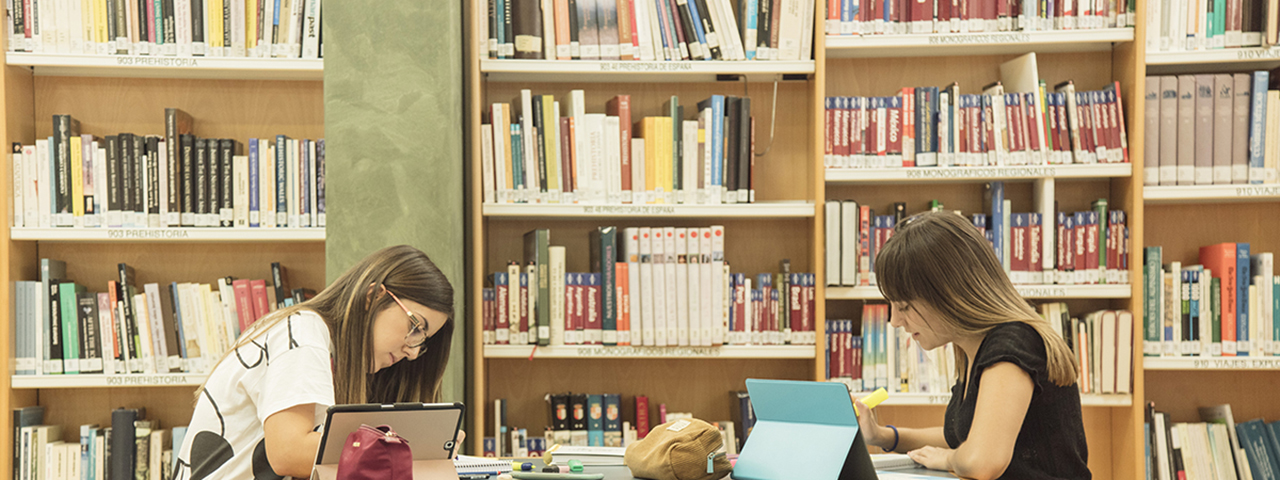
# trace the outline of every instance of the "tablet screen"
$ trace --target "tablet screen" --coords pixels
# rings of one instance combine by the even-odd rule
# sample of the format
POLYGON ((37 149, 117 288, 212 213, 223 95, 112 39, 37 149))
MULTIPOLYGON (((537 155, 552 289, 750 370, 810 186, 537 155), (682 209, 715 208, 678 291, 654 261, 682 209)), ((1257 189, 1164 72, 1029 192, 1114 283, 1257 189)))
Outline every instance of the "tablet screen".
POLYGON ((315 464, 338 463, 348 435, 363 425, 377 426, 390 425, 393 431, 408 442, 415 461, 450 459, 450 454, 464 415, 464 407, 461 403, 443 404, 403 403, 390 405, 370 404, 348 405, 337 405, 329 407, 323 436, 315 464))

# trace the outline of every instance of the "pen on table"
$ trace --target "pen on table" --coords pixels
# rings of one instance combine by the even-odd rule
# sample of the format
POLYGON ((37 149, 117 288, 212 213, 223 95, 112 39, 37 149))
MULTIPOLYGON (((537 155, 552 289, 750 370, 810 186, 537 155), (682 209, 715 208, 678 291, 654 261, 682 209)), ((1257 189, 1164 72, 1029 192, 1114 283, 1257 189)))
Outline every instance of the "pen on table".
POLYGON ((483 480, 491 478, 491 474, 461 474, 456 477, 460 480, 483 480))

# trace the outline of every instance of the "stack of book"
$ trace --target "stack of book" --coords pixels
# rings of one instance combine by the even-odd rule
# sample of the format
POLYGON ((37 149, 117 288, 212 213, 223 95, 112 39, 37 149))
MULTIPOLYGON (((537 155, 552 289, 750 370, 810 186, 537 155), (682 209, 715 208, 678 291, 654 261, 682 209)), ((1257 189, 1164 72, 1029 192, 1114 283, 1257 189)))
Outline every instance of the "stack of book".
POLYGON ((9 19, 12 25, 8 51, 22 52, 106 55, 194 56, 268 58, 321 58, 323 51, 321 29, 321 0, 280 0, 270 1, 232 0, 173 0, 161 2, 130 0, 91 0, 72 2, 61 2, 50 0, 33 0, 9 3, 9 19))
POLYGON ((248 139, 246 156, 241 143, 233 139, 206 139, 193 136, 193 117, 179 109, 165 110, 165 136, 124 133, 102 137, 80 133, 80 122, 68 115, 53 115, 53 136, 30 145, 13 144, 13 226, 31 228, 65 227, 154 228, 180 227, 285 228, 323 227, 325 223, 324 140, 300 140, 278 135, 273 139, 248 139))
POLYGON ((825 29, 827 35, 918 34, 975 33, 1013 31, 1033 31, 1118 28, 1134 26, 1136 19, 1136 2, 1120 0, 1092 1, 1057 1, 1039 2, 1028 0, 930 0, 923 1, 868 0, 839 0, 829 2, 825 29))
POLYGON ((483 289, 484 344, 682 346, 757 345, 812 345, 816 340, 813 318, 815 295, 813 274, 790 272, 790 262, 783 259, 779 273, 762 273, 751 279, 742 273, 731 273, 724 256, 724 227, 713 226, 704 228, 648 227, 622 229, 622 240, 616 227, 600 227, 590 234, 590 263, 593 273, 565 273, 565 247, 550 245, 550 232, 543 228, 525 234, 525 262, 510 262, 507 271, 491 274, 492 288, 483 289))
POLYGON ((1072 317, 1065 302, 1041 304, 1038 311, 1066 342, 1076 357, 1078 365, 1077 380, 1081 393, 1102 394, 1127 394, 1131 392, 1133 345, 1133 314, 1126 310, 1101 310, 1088 313, 1081 317, 1072 317))
POLYGON ((1147 77, 1145 87, 1145 185, 1277 184, 1278 150, 1275 146, 1280 140, 1280 90, 1268 90, 1270 76, 1268 71, 1257 71, 1250 74, 1211 74, 1147 77))
POLYGON ((44 407, 35 406, 13 410, 15 420, 13 444, 13 479, 93 479, 120 478, 154 480, 171 479, 176 466, 176 452, 180 449, 187 431, 185 425, 162 430, 159 420, 146 419, 146 408, 120 408, 112 411, 110 426, 91 424, 79 426, 79 442, 63 442, 63 427, 59 425, 43 425, 44 407))
POLYGON ((478 38, 487 40, 480 51, 488 51, 488 58, 507 59, 679 61, 686 60, 807 60, 811 56, 815 3, 808 0, 742 0, 736 6, 728 0, 674 0, 657 2, 634 0, 487 0, 487 21, 477 21, 478 38))
MULTIPOLYGON (((1013 283, 1031 285, 1128 284, 1129 231, 1125 211, 1107 209, 1107 199, 1096 200, 1089 211, 1046 213, 1011 213, 1011 202, 1005 199, 1003 182, 993 182, 987 185, 986 194, 987 213, 976 213, 971 216, 972 224, 986 236, 1013 283)), ((905 203, 895 202, 892 215, 877 215, 874 209, 851 200, 826 202, 826 284, 830 286, 876 286, 874 258, 893 235, 896 225, 907 216, 905 203)))
POLYGON ((1201 51, 1228 48, 1272 46, 1277 44, 1277 11, 1273 4, 1260 0, 1158 0, 1146 5, 1147 25, 1146 44, 1147 52, 1184 51, 1201 51))
POLYGON ((1267 423, 1261 418, 1236 424, 1230 404, 1198 408, 1199 422, 1174 423, 1169 413, 1156 410, 1154 401, 1148 405, 1144 427, 1148 478, 1155 480, 1176 480, 1180 478, 1209 478, 1232 479, 1272 478, 1280 468, 1280 420, 1267 423))
POLYGON ((157 283, 138 284, 133 268, 123 263, 118 265, 119 279, 108 282, 105 292, 93 293, 68 278, 65 261, 41 259, 41 281, 18 281, 15 285, 15 371, 16 375, 167 373, 174 372, 203 373, 218 360, 253 322, 275 309, 304 301, 315 294, 313 290, 302 288, 289 290, 285 268, 278 263, 271 264, 273 281, 270 289, 265 280, 218 278, 216 284, 170 283, 166 288, 157 283))
POLYGON ((630 95, 619 95, 608 101, 602 113, 587 113, 583 90, 571 90, 564 106, 551 95, 534 95, 527 89, 509 103, 494 103, 489 110, 489 122, 481 126, 484 203, 572 203, 643 204, 647 203, 690 204, 748 203, 754 201, 754 124, 749 97, 714 95, 697 103, 690 116, 674 94, 661 108, 665 115, 633 119, 630 95))
POLYGON ((1280 278, 1275 276, 1273 253, 1251 253, 1249 243, 1222 243, 1199 248, 1199 264, 1185 265, 1176 261, 1162 263, 1163 249, 1158 246, 1146 247, 1144 251, 1144 337, 1145 341, 1144 354, 1150 356, 1280 356, 1280 322, 1275 321, 1280 312, 1280 278))
POLYGON ((982 94, 962 95, 957 83, 944 87, 907 87, 890 97, 826 97, 824 164, 827 168, 871 168, 1088 164, 1129 162, 1123 107, 1117 81, 1100 91, 1077 92, 1072 81, 1062 82, 1051 92, 1041 80, 1038 89, 1024 93, 1009 93, 999 81, 985 87, 982 94))

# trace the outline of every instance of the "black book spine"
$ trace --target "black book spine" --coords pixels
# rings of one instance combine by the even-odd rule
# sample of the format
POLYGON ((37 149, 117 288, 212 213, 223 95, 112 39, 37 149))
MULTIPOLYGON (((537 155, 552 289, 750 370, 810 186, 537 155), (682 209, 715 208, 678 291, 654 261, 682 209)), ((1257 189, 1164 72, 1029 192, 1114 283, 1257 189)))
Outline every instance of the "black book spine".
POLYGON ((771 26, 771 22, 772 0, 761 0, 758 7, 757 24, 757 53, 762 48, 768 48, 773 46, 770 44, 771 26))
POLYGON ((264 32, 269 29, 271 22, 270 20, 265 18, 265 1, 272 1, 270 0, 257 0, 257 4, 256 6, 258 14, 257 18, 258 24, 255 44, 259 50, 264 49, 263 45, 268 43, 269 37, 264 32))
POLYGON ((699 17, 710 52, 711 57, 716 60, 722 60, 722 51, 719 38, 712 22, 709 7, 705 0, 691 0, 694 4, 691 8, 697 8, 699 13, 699 17))
POLYGON ((200 215, 208 213, 208 175, 209 169, 207 141, 204 139, 196 139, 194 148, 195 154, 194 193, 194 213, 200 215))
POLYGON ((284 308, 286 299, 289 298, 290 290, 287 281, 287 274, 284 267, 278 262, 273 262, 271 265, 273 287, 275 290, 277 302, 277 308, 284 308))
POLYGON ((546 128, 543 124, 543 112, 542 95, 537 95, 532 100, 532 104, 533 126, 536 133, 535 138, 535 154, 537 161, 538 174, 540 191, 544 193, 548 191, 546 158, 545 153, 545 132, 546 128))
MULTIPOLYGON (((12 22, 12 30, 13 36, 10 38, 20 39, 24 38, 25 34, 24 19, 24 9, 21 2, 15 2, 18 3, 11 8, 12 22)), ((26 49, 15 49, 15 51, 20 51, 26 49)), ((13 437, 18 440, 18 434, 13 437)), ((15 472, 17 467, 17 463, 15 463, 15 472)))
POLYGON ((47 339, 49 348, 48 360, 55 361, 60 366, 62 365, 63 353, 60 298, 60 285, 61 279, 50 279, 49 284, 49 298, 50 338, 47 339))
POLYGON ((580 51, 576 48, 571 47, 579 44, 579 24, 577 0, 568 0, 569 34, 572 58, 576 59, 580 58, 580 51))
POLYGON ((149 0, 136 0, 135 10, 137 15, 137 18, 139 34, 138 43, 146 43, 152 40, 149 35, 149 31, 148 26, 149 20, 147 13, 147 4, 149 0))
POLYGON ((741 98, 734 96, 726 96, 725 106, 726 117, 724 133, 726 141, 723 188, 730 194, 730 198, 735 198, 734 193, 738 187, 739 150, 740 146, 738 139, 740 132, 740 119, 739 110, 741 98))
MULTIPOLYGON (((512 0, 505 0, 504 5, 503 25, 505 40, 504 45, 512 45, 511 51, 514 58, 514 34, 512 14, 514 10, 512 7, 512 0)), ((500 46, 500 51, 505 50, 505 47, 500 46)), ((500 54, 499 58, 504 58, 506 57, 500 54)))
POLYGON ((223 27, 222 44, 224 48, 229 49, 232 43, 231 38, 232 27, 231 16, 231 1, 238 1, 236 0, 224 0, 222 3, 222 13, 223 19, 222 23, 223 27))
POLYGON ((678 12, 676 16, 683 26, 683 31, 685 35, 686 44, 689 45, 690 55, 696 58, 708 58, 707 53, 701 49, 702 45, 697 36, 689 9, 690 8, 689 1, 682 5, 676 3, 674 11, 678 12), (693 52, 698 52, 700 55, 693 55, 693 52))
POLYGON ((276 226, 281 228, 286 227, 291 227, 288 223, 288 215, 295 212, 288 212, 288 199, 289 191, 288 187, 287 166, 289 139, 283 135, 277 135, 276 139, 275 154, 275 166, 276 176, 275 180, 276 184, 275 188, 276 196, 276 226))
POLYGON ((116 22, 114 21, 116 14, 116 4, 114 0, 105 0, 105 12, 106 16, 105 20, 107 32, 107 42, 113 44, 116 40, 116 22))
POLYGON ((55 115, 53 119, 54 135, 53 158, 56 169, 57 190, 55 212, 62 214, 72 214, 70 155, 69 150, 70 146, 69 141, 70 119, 69 115, 55 115))
MULTIPOLYGON (((118 136, 119 150, 117 154, 120 170, 121 177, 120 182, 121 187, 120 210, 124 212, 130 212, 134 211, 133 198, 133 191, 135 187, 136 176, 133 167, 132 157, 133 145, 133 134, 123 133, 118 136)), ((125 223, 128 223, 130 219, 126 216, 125 223)))
POLYGON ((204 0, 190 0, 192 12, 191 18, 192 26, 192 43, 201 43, 205 42, 204 31, 204 0))
MULTIPOLYGON (((206 213, 215 218, 218 217, 221 192, 223 188, 221 169, 221 151, 222 145, 219 139, 208 139, 206 143, 208 150, 207 158, 209 165, 207 177, 208 184, 207 197, 208 205, 206 213)), ((219 222, 215 220, 205 226, 213 226, 219 222)))
POLYGON ((195 152, 194 154, 195 137, 189 134, 180 135, 182 188, 181 197, 181 225, 186 226, 192 226, 190 214, 195 214, 194 189, 195 152))
POLYGON ((166 150, 163 154, 163 160, 166 164, 168 175, 165 180, 167 188, 167 198, 164 199, 168 212, 179 212, 181 207, 180 196, 180 188, 181 168, 178 160, 180 149, 178 142, 177 112, 173 109, 166 109, 165 122, 165 134, 166 150))
MULTIPOLYGON (((81 346, 82 359, 102 359, 102 354, 100 347, 100 337, 98 318, 97 293, 80 293, 77 298, 79 309, 81 338, 83 342, 81 346)), ((82 362, 81 371, 85 372, 89 367, 82 362)), ((93 371, 100 371, 96 367, 93 371)))
POLYGON ((121 54, 127 54, 129 49, 128 40, 129 33, 126 4, 126 0, 107 0, 115 5, 115 12, 114 19, 116 35, 116 53, 121 54))
POLYGON ((238 152, 238 143, 233 139, 222 139, 221 173, 221 179, 222 189, 220 197, 220 224, 224 227, 231 227, 234 220, 234 174, 233 167, 234 157, 238 152))
POLYGON ((140 418, 137 410, 129 409, 117 409, 112 412, 111 445, 111 452, 109 470, 111 480, 126 480, 134 478, 135 470, 136 446, 136 433, 134 422, 140 418))
MULTIPOLYGON (((121 262, 118 266, 118 299, 121 303, 124 316, 121 320, 125 326, 125 332, 123 340, 130 360, 138 360, 141 346, 139 339, 138 329, 139 325, 135 322, 133 299, 134 288, 132 284, 134 276, 133 268, 121 262)), ((126 366, 126 370, 132 369, 134 365, 126 366)))
POLYGON ((496 0, 487 0, 486 3, 488 19, 488 38, 484 49, 484 53, 487 57, 492 59, 497 57, 497 50, 491 47, 497 43, 498 19, 496 13, 496 0))
POLYGON ((155 136, 146 137, 148 180, 147 213, 159 216, 161 203, 160 192, 160 185, 159 170, 160 162, 165 161, 162 157, 165 156, 159 150, 159 137, 155 136))
POLYGON ((116 212, 120 211, 121 188, 121 176, 118 151, 119 145, 118 136, 113 135, 105 137, 105 141, 107 181, 107 197, 106 212, 116 212))
POLYGON ((163 18, 164 44, 176 44, 176 24, 174 6, 174 0, 162 0, 163 18))
POLYGON ((133 196, 131 202, 133 206, 133 211, 143 216, 138 220, 142 225, 146 224, 145 214, 147 213, 147 206, 145 202, 144 192, 148 185, 143 182, 144 170, 146 167, 146 140, 144 136, 140 135, 133 135, 132 140, 133 148, 130 160, 132 164, 133 181, 135 187, 132 192, 133 196))
POLYGON ((751 97, 741 97, 738 114, 739 118, 738 124, 740 128, 738 139, 739 144, 738 157, 739 164, 737 172, 738 176, 737 188, 739 192, 738 202, 745 202, 749 200, 744 194, 751 185, 750 171, 752 162, 751 125, 751 97))

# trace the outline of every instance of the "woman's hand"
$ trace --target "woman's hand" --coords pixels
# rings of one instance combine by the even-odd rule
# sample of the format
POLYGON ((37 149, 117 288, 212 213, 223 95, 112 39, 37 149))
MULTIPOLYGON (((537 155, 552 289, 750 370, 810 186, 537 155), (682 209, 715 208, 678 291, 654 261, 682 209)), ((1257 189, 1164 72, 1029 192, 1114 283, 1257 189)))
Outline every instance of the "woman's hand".
POLYGON ((927 446, 908 452, 909 457, 916 462, 929 469, 934 470, 951 471, 950 461, 953 451, 952 449, 927 446))
POLYGON ((453 449, 451 454, 456 460, 458 453, 458 451, 465 440, 466 436, 465 431, 460 429, 453 449))
POLYGON ((865 442, 870 445, 878 447, 882 449, 887 449, 894 446, 893 432, 887 428, 880 425, 879 424, 873 411, 869 408, 859 399, 855 398, 853 403, 858 415, 859 430, 863 433, 865 442))

